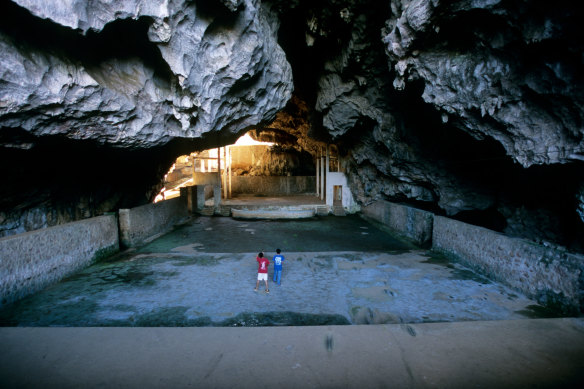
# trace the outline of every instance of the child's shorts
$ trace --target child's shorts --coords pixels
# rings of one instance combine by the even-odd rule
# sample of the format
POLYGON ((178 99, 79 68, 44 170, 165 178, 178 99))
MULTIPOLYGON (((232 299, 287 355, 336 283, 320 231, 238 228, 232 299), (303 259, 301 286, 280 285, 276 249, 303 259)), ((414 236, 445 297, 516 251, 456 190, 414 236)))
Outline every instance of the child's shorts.
POLYGON ((258 273, 258 280, 261 281, 267 281, 267 275, 269 274, 265 273, 258 273))

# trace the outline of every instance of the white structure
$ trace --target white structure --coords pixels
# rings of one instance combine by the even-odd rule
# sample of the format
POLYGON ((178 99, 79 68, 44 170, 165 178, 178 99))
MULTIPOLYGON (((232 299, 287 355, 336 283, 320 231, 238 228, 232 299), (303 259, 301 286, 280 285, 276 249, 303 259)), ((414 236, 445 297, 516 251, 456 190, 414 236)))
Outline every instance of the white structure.
POLYGON ((320 155, 316 156, 316 191, 317 197, 324 201, 328 207, 341 207, 345 210, 351 213, 358 211, 359 209, 352 196, 347 180, 346 175, 340 171, 340 159, 338 155, 338 151, 335 147, 336 155, 331 157, 331 146, 327 144, 326 151, 322 150, 320 155), (331 163, 335 171, 330 170, 331 163))

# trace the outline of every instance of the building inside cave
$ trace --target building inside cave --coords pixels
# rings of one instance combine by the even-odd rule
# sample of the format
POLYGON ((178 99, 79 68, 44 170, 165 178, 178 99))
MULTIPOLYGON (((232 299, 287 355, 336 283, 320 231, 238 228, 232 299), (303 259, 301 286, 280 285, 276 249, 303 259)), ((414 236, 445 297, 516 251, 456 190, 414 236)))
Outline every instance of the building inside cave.
MULTIPOLYGON (((233 207, 238 217, 255 217, 251 209, 262 209, 262 204, 269 206, 267 198, 278 198, 280 206, 291 206, 290 217, 311 217, 318 214, 325 215, 332 213, 338 216, 356 212, 358 207, 351 194, 338 151, 337 146, 324 144, 318 149, 314 157, 305 152, 274 142, 262 142, 253 139, 250 133, 246 133, 233 144, 214 149, 205 150, 178 157, 164 179, 164 186, 154 201, 162 201, 180 196, 180 188, 196 186, 197 204, 192 207, 194 212, 206 215, 220 214, 231 216, 233 207)), ((283 208, 278 212, 273 212, 272 218, 286 217, 283 208)), ((269 138, 277 141, 277 137, 263 132, 262 138, 269 138)), ((263 210, 264 217, 269 217, 269 212, 263 210)))

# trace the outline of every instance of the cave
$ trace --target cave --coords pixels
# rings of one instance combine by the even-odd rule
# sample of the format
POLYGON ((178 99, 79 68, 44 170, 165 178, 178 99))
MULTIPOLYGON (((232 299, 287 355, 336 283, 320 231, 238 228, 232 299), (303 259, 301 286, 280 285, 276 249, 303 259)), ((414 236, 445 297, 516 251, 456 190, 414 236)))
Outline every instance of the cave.
POLYGON ((96 10, 77 20, 49 14, 52 10, 28 7, 26 2, 6 2, 2 6, 2 34, 5 53, 3 85, 6 95, 1 124, 3 178, 0 235, 7 236, 152 202, 166 184, 164 178, 178 156, 228 145, 248 131, 259 138, 279 138, 280 152, 295 151, 300 159, 296 168, 311 176, 317 152, 328 144, 336 146, 357 205, 380 199, 399 202, 520 237, 583 252, 581 96, 575 86, 581 83, 581 61, 578 57, 580 31, 572 26, 577 15, 569 5, 543 14, 543 4, 431 7, 421 26, 407 25, 405 5, 357 3, 286 5, 276 1, 262 5, 214 6, 185 2, 186 9, 202 16, 195 21, 177 5, 171 18, 159 19, 157 14, 121 13, 108 20, 110 9, 96 10), (257 51, 258 62, 245 64, 226 58, 232 73, 211 69, 199 77, 191 72, 208 62, 220 35, 236 50, 248 39, 239 33, 246 26, 270 39, 278 53, 271 63, 257 51), (184 25, 193 27, 209 47, 199 64, 190 53, 183 58, 194 67, 189 70, 172 55, 181 48, 168 32, 175 28, 177 38, 191 34, 184 25), (475 72, 468 91, 449 85, 465 78, 473 65, 475 72), (264 30, 266 19, 280 24, 278 29, 264 30), (555 25, 554 33, 542 30, 544 20, 555 25), (442 74, 429 74, 430 66, 438 66, 442 74), (49 87, 60 82, 65 86, 60 92, 49 87), (286 63, 277 74, 271 66, 286 63), (459 61, 448 70, 444 61, 459 61), (256 15, 246 15, 244 9, 255 10, 256 15), (20 60, 22 72, 13 68, 20 60), (472 31, 458 33, 472 24, 472 31))
MULTIPOLYGON (((245 133, 281 139, 281 151, 295 150, 302 162, 295 168, 311 172, 317 151, 328 144, 337 146, 357 205, 380 199, 399 202, 520 237, 583 251, 581 125, 581 101, 577 89, 582 62, 577 58, 579 29, 574 29, 575 11, 567 5, 544 17, 539 3, 517 7, 436 7, 427 23, 435 23, 434 34, 427 31, 426 25, 411 27, 399 17, 403 7, 368 3, 288 5, 273 1, 255 10, 281 24, 270 38, 280 48, 278 60, 287 60, 286 89, 265 61, 246 71, 230 64, 236 74, 225 74, 232 84, 226 89, 219 84, 206 91, 197 90, 207 78, 189 80, 189 72, 171 56, 175 41, 155 38, 160 24, 156 15, 127 14, 107 20, 108 9, 74 25, 15 1, 2 4, 2 37, 6 48, 4 81, 6 97, 18 87, 24 94, 7 99, 2 117, 2 166, 6 184, 2 187, 0 236, 7 236, 152 202, 165 185, 164 178, 178 156, 227 145, 245 133), (448 73, 449 81, 431 78, 426 69, 434 64, 444 71, 440 58, 459 61, 458 75, 464 76, 471 65, 490 82, 476 85, 475 92, 456 92, 448 82, 455 82, 456 73, 448 73), (56 78, 69 87, 51 93, 47 79, 56 78), (557 26, 555 35, 537 28, 543 19, 557 26), (489 54, 496 72, 491 76, 478 59, 488 64, 489 54), (23 62, 23 73, 16 72, 8 58, 23 62), (402 44, 405 38, 412 47, 388 48, 384 43, 402 44), (469 26, 471 20, 475 29, 461 35, 455 30, 469 26), (29 85, 21 80, 25 73, 37 75, 29 85), (507 79, 500 78, 501 65, 509 67, 507 79), (413 64, 406 71, 400 66, 408 57, 413 64), (95 85, 84 84, 83 77, 95 79, 95 85), (157 102, 149 93, 167 96, 157 102), (197 107, 189 93, 204 104, 197 107), (100 109, 91 108, 91 102, 100 102, 100 109), (448 9, 452 14, 439 18, 448 9)), ((244 20, 244 7, 208 7, 195 3, 185 8, 202 15, 205 36, 212 48, 217 36, 230 31, 234 49, 247 38, 237 35, 246 22, 259 29, 259 20, 244 20)), ((173 16, 173 23, 198 25, 182 11, 173 16)), ((189 33, 177 27, 177 37, 189 33)), ((186 61, 199 66, 188 53, 186 61)))
MULTIPOLYGON (((162 230, 145 237, 128 231, 131 223, 157 225, 155 210, 175 211, 186 205, 191 226, 160 217, 185 236, 226 227, 225 236, 242 230, 229 224, 234 219, 245 225, 284 226, 281 219, 303 219, 288 222, 306 233, 304 243, 319 233, 310 224, 323 219, 340 231, 350 231, 343 223, 354 223, 364 243, 392 253, 413 248, 386 247, 372 239, 374 227, 387 230, 431 253, 424 263, 445 267, 448 260, 465 262, 465 255, 492 262, 469 265, 472 270, 519 290, 561 316, 582 316, 584 301, 584 31, 580 26, 584 11, 567 0, 546 1, 326 0, 304 1, 258 0, 179 0, 162 3, 150 0, 47 2, 38 0, 10 0, 0 3, 0 195, 0 252, 16 253, 10 242, 45 231, 108 218, 118 230, 109 232, 116 243, 91 252, 91 261, 108 264, 122 251, 141 252, 162 230), (456 254, 439 245, 454 241, 461 244, 456 254), (130 218, 136 209, 146 209, 139 222, 130 218), (492 249, 499 257, 485 259, 492 249), (361 218, 375 224, 359 225, 361 218)), ((354 324, 399 323, 395 317, 357 306, 349 315, 354 324)), ((326 256, 309 259, 324 269, 355 266, 355 278, 361 269, 354 258, 326 256)), ((33 269, 51 278, 42 287, 77 273, 53 276, 62 263, 69 263, 76 254, 60 252, 60 264, 33 269)), ((288 311, 289 316, 308 323, 345 324, 339 317, 309 316, 288 311)), ((13 281, 0 306, 31 294, 13 281)), ((6 280, 29 265, 0 259, 6 280)), ((133 269, 119 279, 138 282, 151 276, 133 269)), ((160 311, 160 316, 183 317, 180 307, 160 311)), ((257 320, 276 323, 283 318, 271 311, 257 320)), ((177 246, 180 255, 198 253, 198 247, 177 246)), ((243 313, 225 325, 258 319, 243 313)), ((20 247, 22 258, 35 250, 20 247)), ((383 299, 394 297, 386 286, 383 299)), ((215 258, 197 259, 197 265, 215 258)), ((42 245, 54 238, 38 239, 42 245)))

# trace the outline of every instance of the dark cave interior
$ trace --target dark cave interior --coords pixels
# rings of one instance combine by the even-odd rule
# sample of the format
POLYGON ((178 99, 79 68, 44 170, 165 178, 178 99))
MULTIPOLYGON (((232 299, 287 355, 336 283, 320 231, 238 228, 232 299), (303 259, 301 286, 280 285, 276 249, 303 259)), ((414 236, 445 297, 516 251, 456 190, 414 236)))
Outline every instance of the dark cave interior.
MULTIPOLYGON (((443 174, 455 177, 476 192, 493 198, 492 205, 485 209, 465 210, 451 217, 498 231, 550 240, 578 251, 584 251, 584 225, 575 212, 577 185, 584 180, 584 167, 581 162, 524 168, 512 160, 498 142, 488 137, 477 139, 456 127, 455 123, 443 123, 440 113, 422 100, 423 84, 412 82, 403 92, 389 88, 394 72, 389 69, 379 34, 390 11, 389 4, 376 4, 366 10, 369 31, 364 36, 372 36, 374 50, 360 64, 352 57, 344 70, 346 77, 367 68, 366 77, 377 79, 377 86, 362 92, 387 108, 396 120, 400 138, 423 160, 439 167, 443 174), (524 215, 533 215, 521 229, 510 224, 521 224, 524 215)), ((161 185, 162 178, 177 156, 190 152, 228 144, 248 129, 236 134, 206 134, 197 139, 177 138, 160 147, 145 149, 118 149, 88 141, 70 140, 59 137, 33 138, 24 130, 16 128, 1 128, 0 136, 3 146, 0 155, 0 167, 5 182, 0 193, 0 211, 7 215, 41 207, 55 211, 74 220, 143 204, 153 200, 161 185)), ((327 62, 339 55, 351 37, 353 26, 339 16, 339 9, 328 9, 322 0, 292 7, 276 2, 282 19, 278 39, 293 69, 295 96, 309 107, 307 114, 288 107, 287 115, 304 115, 295 119, 310 126, 307 135, 314 141, 337 143, 343 157, 349 157, 354 145, 368 138, 376 129, 377 123, 363 116, 349 132, 333 138, 322 125, 324 113, 314 109, 318 96, 318 81, 326 72, 327 62), (318 22, 318 31, 308 31, 304 21, 312 19, 318 22), (306 45, 306 33, 313 34, 314 44, 306 45)), ((109 24, 99 33, 90 31, 85 35, 34 16, 10 1, 0 4, 0 33, 10 37, 14 44, 53 54, 90 68, 110 58, 138 57, 155 73, 158 81, 169 84, 173 75, 154 44, 148 41, 147 33, 151 20, 144 18, 117 21, 109 24)), ((484 38, 494 28, 479 28, 487 22, 478 13, 473 19, 478 27, 473 34, 460 33, 458 29, 462 24, 455 20, 438 35, 454 50, 469 50, 474 47, 477 34, 484 38)), ((402 202, 440 214, 446 213, 437 204, 398 195, 394 197, 382 196, 385 200, 402 202)), ((224 15, 217 23, 217 29, 228 24, 231 13, 197 1, 202 12, 224 15)), ((535 52, 554 43, 547 41, 529 47, 535 52)), ((546 47, 548 55, 567 51, 546 47)), ((302 158, 307 161, 311 150, 302 150, 302 158)), ((307 174, 314 168, 310 165, 300 173, 307 174)), ((571 62, 580 64, 575 52, 571 62)), ((496 34, 506 34, 502 27, 496 34)), ((376 171, 382 179, 385 173, 376 171)))

